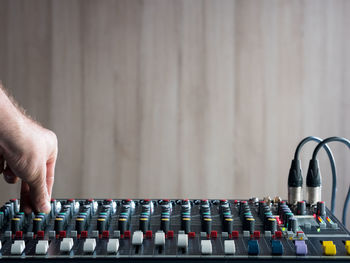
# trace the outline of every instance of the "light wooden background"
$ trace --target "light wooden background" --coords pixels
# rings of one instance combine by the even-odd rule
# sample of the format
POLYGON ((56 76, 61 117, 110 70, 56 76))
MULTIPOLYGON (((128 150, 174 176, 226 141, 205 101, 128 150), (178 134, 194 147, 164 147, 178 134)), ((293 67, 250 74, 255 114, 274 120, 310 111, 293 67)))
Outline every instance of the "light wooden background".
MULTIPOLYGON (((333 135, 350 136, 349 112, 350 108, 350 1, 331 0, 327 1, 201 1, 197 0, 93 1, 0 0, 0 78, 17 100, 39 121, 56 132, 59 139, 59 154, 54 191, 56 197, 196 197, 221 198, 278 195, 286 197, 288 171, 295 146, 304 136, 313 135, 324 137, 333 135)), ((350 156, 343 146, 334 144, 338 167, 338 213, 341 209, 349 185, 350 156)), ((2 200, 18 195, 18 187, 1 183, 0 196, 2 200)), ((327 162, 323 160, 324 196, 329 201, 330 176, 327 162)), ((311 143, 305 150, 304 171, 313 147, 311 143)))

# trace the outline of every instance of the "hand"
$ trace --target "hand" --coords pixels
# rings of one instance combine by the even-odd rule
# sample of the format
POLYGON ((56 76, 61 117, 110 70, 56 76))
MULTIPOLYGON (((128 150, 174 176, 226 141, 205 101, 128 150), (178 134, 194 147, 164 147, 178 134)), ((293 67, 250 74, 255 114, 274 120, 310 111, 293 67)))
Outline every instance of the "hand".
POLYGON ((57 156, 57 137, 53 132, 42 127, 28 117, 19 109, 14 104, 0 88, 0 173, 3 172, 5 180, 11 184, 16 183, 18 178, 22 179, 21 192, 21 210, 28 214, 33 211, 49 213, 50 209, 50 201, 53 183, 54 183, 54 173, 57 156), (6 167, 3 166, 6 160, 6 167))

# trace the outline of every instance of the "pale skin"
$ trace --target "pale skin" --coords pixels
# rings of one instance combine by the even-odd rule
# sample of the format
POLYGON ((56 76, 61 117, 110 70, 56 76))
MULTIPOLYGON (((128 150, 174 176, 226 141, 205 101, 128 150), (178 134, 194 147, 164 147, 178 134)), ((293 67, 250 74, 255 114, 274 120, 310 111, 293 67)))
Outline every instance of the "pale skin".
POLYGON ((17 106, 13 99, 9 97, 0 82, 0 174, 3 173, 6 182, 11 184, 15 183, 21 179, 21 210, 26 213, 37 212, 49 213, 50 209, 50 202, 54 178, 54 174, 57 155, 57 138, 54 132, 44 128, 25 114, 23 110, 17 106))

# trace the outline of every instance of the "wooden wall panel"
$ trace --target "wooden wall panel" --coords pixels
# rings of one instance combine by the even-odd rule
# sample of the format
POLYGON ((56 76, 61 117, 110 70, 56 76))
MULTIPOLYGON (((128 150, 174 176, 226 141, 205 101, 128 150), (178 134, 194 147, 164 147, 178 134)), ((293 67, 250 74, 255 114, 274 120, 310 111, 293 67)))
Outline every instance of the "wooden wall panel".
MULTIPOLYGON (((350 79, 349 22, 350 2, 345 0, 327 1, 284 1, 264 0, 210 1, 110 0, 102 1, 58 0, 46 1, 0 0, 0 78, 23 107, 39 121, 56 132, 59 139, 59 154, 54 191, 56 197, 185 197, 243 197, 273 195, 286 196, 286 183, 290 162, 296 145, 301 138, 311 134, 323 137, 338 135, 350 137, 350 126, 346 119, 350 109, 350 79)), ((347 150, 340 145, 334 145, 338 166, 338 214, 341 210, 350 179, 347 175, 350 169, 347 150)), ((321 165, 325 188, 324 195, 329 200, 330 171, 324 153, 320 153, 321 165)), ((0 199, 5 200, 17 193, 18 187, 0 184, 0 199)), ((312 147, 308 144, 303 155, 303 166, 305 172, 312 147)))

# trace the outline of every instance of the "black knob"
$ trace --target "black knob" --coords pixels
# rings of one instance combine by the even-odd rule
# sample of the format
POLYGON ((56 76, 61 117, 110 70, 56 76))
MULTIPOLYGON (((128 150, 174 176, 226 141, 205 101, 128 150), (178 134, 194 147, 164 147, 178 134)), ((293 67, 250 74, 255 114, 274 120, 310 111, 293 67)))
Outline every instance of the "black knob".
POLYGON ((139 225, 139 229, 143 232, 145 233, 146 231, 150 230, 150 221, 148 216, 141 216, 140 218, 139 225))
POLYGON ((223 232, 225 232, 232 233, 233 229, 233 220, 232 216, 225 216, 223 219, 223 232))
POLYGON ((283 219, 283 223, 285 227, 288 227, 289 219, 295 216, 294 215, 292 212, 287 212, 286 214, 285 212, 283 219))
POLYGON ((98 229, 99 233, 103 233, 102 232, 107 230, 108 226, 107 223, 108 223, 106 218, 102 217, 99 217, 97 220, 97 231, 98 229))
POLYGON ((297 219, 294 217, 292 217, 288 219, 288 231, 293 231, 295 234, 297 231, 297 219))
POLYGON ((165 217, 162 217, 161 220, 161 224, 160 229, 166 233, 169 231, 170 225, 170 219, 165 217))
POLYGON ((75 228, 77 232, 78 233, 80 234, 81 232, 86 230, 87 221, 86 216, 80 216, 76 218, 76 228, 75 228))
POLYGON ((326 214, 325 203, 324 201, 321 201, 317 202, 317 215, 320 216, 325 216, 326 214))
POLYGON ((14 233, 18 231, 21 231, 21 219, 19 217, 15 217, 11 219, 11 231, 14 233))
POLYGON ((277 221, 273 216, 269 216, 266 218, 265 225, 265 230, 267 231, 271 231, 272 234, 274 234, 277 229, 277 221))
POLYGON ((204 216, 202 219, 202 231, 207 233, 208 235, 211 232, 212 228, 212 218, 209 216, 204 216))
POLYGON ((65 226, 65 220, 64 216, 57 216, 55 219, 55 223, 54 228, 56 232, 59 232, 64 230, 65 226))
POLYGON ((33 232, 36 233, 39 231, 42 231, 43 229, 43 218, 39 217, 35 217, 33 220, 33 232))
POLYGON ((255 219, 251 216, 246 216, 243 221, 243 230, 248 231, 250 231, 250 233, 253 233, 255 229, 255 219))
POLYGON ((123 234, 124 234, 125 231, 129 229, 128 219, 124 218, 119 218, 118 223, 118 229, 122 235, 123 234))
POLYGON ((264 201, 259 201, 259 215, 262 215, 264 213, 265 209, 267 206, 266 207, 266 202, 264 201))
POLYGON ((306 202, 304 201, 298 201, 297 206, 297 215, 305 215, 306 213, 306 202))
POLYGON ((50 213, 51 217, 54 217, 56 214, 57 201, 54 199, 52 199, 50 205, 51 203, 51 208, 50 213))
POLYGON ((191 232, 191 217, 182 217, 181 222, 181 228, 184 232, 185 231, 186 234, 190 232, 191 232))

